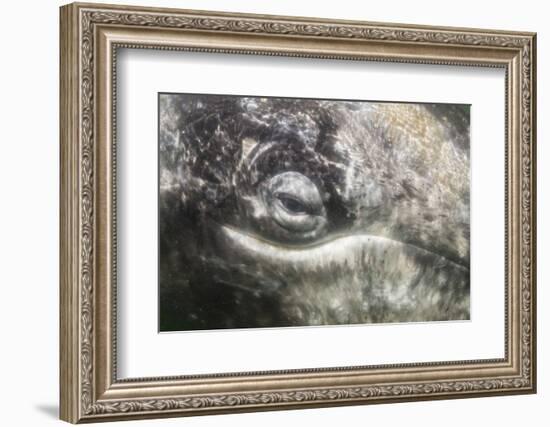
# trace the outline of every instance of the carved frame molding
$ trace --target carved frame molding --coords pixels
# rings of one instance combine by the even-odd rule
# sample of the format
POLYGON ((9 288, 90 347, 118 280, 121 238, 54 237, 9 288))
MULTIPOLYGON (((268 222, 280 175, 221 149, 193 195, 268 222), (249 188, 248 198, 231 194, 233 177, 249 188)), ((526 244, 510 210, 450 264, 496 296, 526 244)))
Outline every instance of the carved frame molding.
POLYGON ((535 166, 535 34, 312 19, 84 4, 71 4, 61 8, 61 325, 61 418, 70 422, 93 421, 252 410, 489 395, 504 393, 533 393, 536 387, 535 292, 536 205, 535 166), (112 179, 117 162, 113 151, 116 110, 116 49, 120 47, 163 49, 402 62, 505 67, 507 72, 507 213, 507 256, 506 358, 495 360, 274 372, 118 381, 116 375, 116 287, 103 278, 116 278, 115 186, 112 179), (273 380, 268 385, 260 384, 266 377, 273 380), (284 386, 288 379, 299 385, 284 386))

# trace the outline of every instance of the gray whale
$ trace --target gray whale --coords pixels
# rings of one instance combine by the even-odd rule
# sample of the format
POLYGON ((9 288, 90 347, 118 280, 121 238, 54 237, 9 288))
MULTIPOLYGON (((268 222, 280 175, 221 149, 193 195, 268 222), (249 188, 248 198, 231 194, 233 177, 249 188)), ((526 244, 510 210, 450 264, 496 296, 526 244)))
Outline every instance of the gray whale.
POLYGON ((468 107, 458 105, 393 103, 177 94, 160 94, 160 189, 159 193, 160 243, 160 331, 448 320, 470 319, 470 233, 470 182, 469 125, 468 107))

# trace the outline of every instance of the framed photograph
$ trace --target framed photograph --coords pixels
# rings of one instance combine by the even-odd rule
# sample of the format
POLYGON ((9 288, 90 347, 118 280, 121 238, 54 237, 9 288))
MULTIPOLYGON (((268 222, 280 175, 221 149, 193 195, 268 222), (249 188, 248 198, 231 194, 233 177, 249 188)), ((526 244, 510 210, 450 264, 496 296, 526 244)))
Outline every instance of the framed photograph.
POLYGON ((436 27, 72 3, 61 8, 60 132, 61 138, 61 213, 60 354, 61 418, 71 423, 220 413, 528 393, 536 392, 536 215, 535 126, 536 38, 534 33, 436 27))

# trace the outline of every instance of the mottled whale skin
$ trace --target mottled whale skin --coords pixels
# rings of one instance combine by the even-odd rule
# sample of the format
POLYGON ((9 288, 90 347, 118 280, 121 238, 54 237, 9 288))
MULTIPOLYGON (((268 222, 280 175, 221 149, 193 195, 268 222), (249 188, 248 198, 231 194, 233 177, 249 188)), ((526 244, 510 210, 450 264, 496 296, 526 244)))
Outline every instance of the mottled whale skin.
POLYGON ((207 329, 456 320, 470 319, 470 183, 469 108, 458 105, 392 103, 178 94, 160 94, 160 331, 207 329))

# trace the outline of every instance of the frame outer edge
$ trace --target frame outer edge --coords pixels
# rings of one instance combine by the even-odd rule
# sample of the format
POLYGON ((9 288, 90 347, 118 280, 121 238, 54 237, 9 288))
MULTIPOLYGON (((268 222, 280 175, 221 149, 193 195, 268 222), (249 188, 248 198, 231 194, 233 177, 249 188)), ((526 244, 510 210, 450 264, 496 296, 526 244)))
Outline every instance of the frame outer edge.
POLYGON ((307 24, 329 24, 347 26, 369 26, 415 30, 436 31, 465 32, 481 34, 499 35, 525 37, 532 37, 537 33, 528 31, 508 30, 492 28, 483 28, 455 26, 424 25, 390 21, 366 21, 362 19, 344 19, 324 18, 307 15, 300 16, 244 12, 198 9, 191 9, 180 7, 147 6, 141 5, 117 4, 98 2, 78 1, 71 4, 80 8, 110 11, 119 11, 123 10, 129 13, 146 13, 179 14, 184 13, 198 17, 234 19, 244 18, 271 21, 273 20, 307 24))
POLYGON ((60 56, 59 70, 60 74, 59 88, 60 115, 59 119, 60 149, 60 243, 60 290, 59 299, 60 303, 59 336, 60 353, 59 358, 60 397, 59 418, 70 423, 79 422, 79 361, 80 357, 79 346, 79 281, 78 277, 79 265, 79 235, 78 177, 79 161, 78 149, 79 145, 78 132, 79 113, 78 108, 78 69, 78 29, 77 8, 73 5, 60 6, 60 34, 59 38, 60 56))
POLYGON ((530 111, 531 121, 530 125, 531 129, 531 217, 532 236, 531 247, 532 252, 531 265, 531 346, 531 382, 532 392, 536 395, 538 382, 537 373, 537 287, 537 194, 537 92, 537 33, 533 33, 530 40, 531 50, 531 98, 530 111))
MULTIPOLYGON (((221 413, 375 403, 382 403, 382 400, 350 397, 322 398, 313 390, 297 390, 287 402, 285 393, 280 393, 285 399, 266 402, 249 393, 232 394, 227 402, 225 394, 192 397, 189 407, 174 399, 116 400, 101 402, 94 395, 96 384, 94 377, 95 332, 89 323, 90 316, 95 314, 96 294, 92 292, 98 276, 90 276, 89 263, 93 266, 97 260, 92 252, 96 245, 85 239, 97 231, 97 224, 94 220, 96 199, 94 175, 97 170, 94 139, 95 127, 90 128, 89 119, 95 116, 95 108, 90 116, 82 108, 95 98, 94 68, 91 81, 86 61, 88 53, 93 65, 94 51, 87 51, 94 43, 82 38, 81 30, 86 29, 89 21, 80 21, 82 8, 123 11, 150 12, 156 9, 122 6, 78 3, 61 7, 60 12, 60 141, 61 186, 60 209, 60 387, 61 391, 60 418, 71 423, 221 413), (92 85, 92 92, 88 93, 88 84, 92 85), (86 191, 86 198, 79 197, 86 191), (87 76, 84 83, 82 72, 87 76)), ((536 115, 536 35, 531 33, 486 32, 469 29, 465 35, 474 39, 466 39, 466 45, 498 46, 516 51, 530 50, 524 58, 529 62, 526 86, 519 85, 521 94, 528 92, 525 109, 530 116, 527 120, 518 122, 531 136, 522 140, 529 152, 524 159, 530 166, 526 187, 530 192, 525 201, 529 204, 528 213, 522 218, 531 225, 528 248, 525 252, 530 259, 528 280, 524 302, 529 315, 524 318, 526 327, 532 329, 526 333, 522 359, 526 356, 529 363, 520 383, 493 387, 492 382, 478 381, 479 388, 472 388, 471 394, 458 390, 433 393, 432 384, 425 384, 427 391, 392 395, 390 402, 496 395, 532 393, 536 391, 536 262, 536 115)), ((303 22, 312 28, 329 21, 279 16, 291 27, 303 22)), ((215 18, 238 17, 242 14, 225 14, 214 12, 196 12, 199 23, 205 20, 207 24, 215 18)), ((435 39, 420 37, 422 43, 435 46, 442 43, 459 44, 451 38, 435 39)), ((328 39, 345 37, 322 28, 320 36, 326 35, 328 39)), ((425 27, 430 31, 461 31, 457 28, 425 27)), ((196 11, 162 9, 167 13, 191 13, 196 11)), ((311 37, 308 33, 297 27, 297 37, 311 37)), ((253 21, 263 19, 261 15, 241 15, 253 21)), ((206 31, 228 30, 206 25, 206 31)), ((238 32, 255 32, 253 27, 243 29, 238 32)), ((362 33, 355 32, 351 37, 362 38, 362 33)), ((274 34, 279 36, 282 31, 275 27, 274 34)), ((277 394, 271 389, 266 397, 277 394)), ((320 390, 331 394, 337 390, 320 390)), ((376 23, 358 23, 359 26, 376 23)), ((405 29, 417 28, 406 25, 405 29)))

